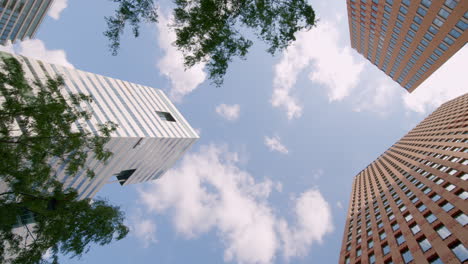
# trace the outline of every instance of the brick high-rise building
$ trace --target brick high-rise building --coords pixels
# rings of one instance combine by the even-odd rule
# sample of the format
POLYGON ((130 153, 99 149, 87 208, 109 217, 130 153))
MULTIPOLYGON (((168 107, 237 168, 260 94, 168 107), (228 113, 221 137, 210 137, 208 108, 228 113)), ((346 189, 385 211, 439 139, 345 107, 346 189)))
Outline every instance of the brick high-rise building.
POLYGON ((340 263, 463 263, 468 260, 468 252, 466 248, 468 244, 468 201, 468 120, 468 93, 442 105, 355 177, 353 182, 351 195, 340 255, 340 263))
POLYGON ((352 47, 360 53, 408 91, 412 92, 426 79, 452 56, 465 45, 468 40, 468 1, 464 0, 347 0, 350 37, 352 47))

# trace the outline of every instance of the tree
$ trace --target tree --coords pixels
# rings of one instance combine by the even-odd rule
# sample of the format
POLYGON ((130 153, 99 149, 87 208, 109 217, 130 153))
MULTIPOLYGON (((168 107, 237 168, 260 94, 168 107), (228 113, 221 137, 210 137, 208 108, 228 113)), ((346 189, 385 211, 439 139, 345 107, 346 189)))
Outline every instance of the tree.
POLYGON ((30 189, 30 193, 21 193, 13 192, 3 194, 11 197, 3 200, 0 206, 0 238, 6 246, 0 249, 2 254, 1 263, 23 264, 30 263, 39 263, 46 262, 41 258, 47 250, 51 250, 53 263, 58 263, 58 253, 69 254, 73 257, 80 256, 88 251, 90 243, 104 245, 110 243, 113 239, 120 240, 128 234, 128 228, 123 224, 124 216, 118 207, 109 205, 107 201, 99 199, 91 202, 87 199, 79 201, 77 192, 72 190, 63 191, 63 186, 55 180, 53 191, 46 193, 30 189), (25 215, 33 218, 34 222, 30 225, 26 222, 21 223, 26 230, 26 236, 15 233, 15 228, 21 220, 21 215, 25 215))
POLYGON ((110 138, 110 134, 116 129, 116 125, 112 123, 101 124, 98 136, 84 129, 82 124, 90 119, 91 113, 86 109, 93 98, 83 94, 65 95, 62 77, 49 77, 44 83, 39 80, 30 81, 26 78, 20 62, 12 57, 5 57, 3 55, 0 73, 0 158, 0 184, 5 190, 0 195, 0 259, 0 263, 40 263, 42 255, 50 248, 56 261, 58 253, 80 256, 89 249, 89 243, 109 244, 114 238, 118 240, 126 236, 128 229, 123 223, 124 216, 118 207, 109 205, 105 200, 79 200, 76 191, 69 189, 64 189, 62 184, 56 179, 56 166, 51 165, 53 160, 58 160, 68 175, 73 176, 82 171, 86 171, 88 177, 94 177, 94 171, 86 166, 86 160, 91 156, 103 163, 113 154, 104 147, 110 138), (21 221, 21 217, 24 213, 34 217, 34 225, 24 225, 32 239, 32 243, 25 243, 25 238, 15 233, 14 229, 21 221))
MULTIPOLYGON (((177 38, 174 44, 183 53, 186 67, 189 68, 199 63, 206 62, 209 73, 209 77, 215 85, 220 86, 223 82, 223 78, 233 57, 239 57, 244 59, 253 42, 242 34, 247 29, 252 30, 256 36, 268 45, 267 52, 273 55, 289 46, 295 39, 295 32, 312 29, 316 22, 315 12, 306 0, 173 0, 176 6, 173 13, 174 17, 173 27, 176 33, 177 38)), ((120 4, 113 17, 107 17, 108 30, 104 33, 111 41, 110 48, 113 54, 117 54, 121 34, 127 21, 132 25, 135 37, 138 36, 139 21, 145 20, 151 22, 157 22, 157 12, 154 6, 153 0, 112 0, 120 4), (152 10, 141 11, 146 7, 152 10)))

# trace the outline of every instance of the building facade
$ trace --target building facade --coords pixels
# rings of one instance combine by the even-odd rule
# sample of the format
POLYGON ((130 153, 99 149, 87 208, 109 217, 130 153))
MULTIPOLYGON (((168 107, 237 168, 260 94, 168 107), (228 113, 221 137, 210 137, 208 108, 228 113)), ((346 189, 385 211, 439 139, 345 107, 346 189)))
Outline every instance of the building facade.
MULTIPOLYGON (((115 176, 117 181, 122 185, 137 183, 158 179, 197 141, 198 135, 161 90, 95 74, 44 62, 21 56, 14 56, 22 63, 25 74, 30 80, 44 80, 49 76, 62 76, 65 83, 63 93, 80 93, 91 95, 93 100, 86 108, 92 111, 91 119, 81 126, 99 136, 99 125, 111 121, 118 125, 117 130, 112 135, 106 146, 114 155, 104 164, 89 156, 86 165, 94 170, 97 175, 91 180, 84 171, 73 177, 65 174, 64 165, 60 165, 59 159, 50 161, 56 167, 58 180, 64 183, 64 188, 73 188, 77 190, 81 198, 90 198, 115 176)), ((11 56, 11 54, 1 52, 0 56, 11 56)))
POLYGON ((17 39, 22 40, 33 37, 51 5, 52 5, 53 0, 0 0, 0 44, 4 44, 9 40, 14 43, 17 39))
POLYGON ((426 79, 460 49, 464 47, 468 39, 468 1, 462 0, 347 0, 350 37, 352 47, 408 91, 412 92, 426 79))
POLYGON ((340 255, 340 263, 465 263, 468 259, 468 201, 468 110, 468 93, 442 105, 355 177, 353 182, 351 195, 340 255))

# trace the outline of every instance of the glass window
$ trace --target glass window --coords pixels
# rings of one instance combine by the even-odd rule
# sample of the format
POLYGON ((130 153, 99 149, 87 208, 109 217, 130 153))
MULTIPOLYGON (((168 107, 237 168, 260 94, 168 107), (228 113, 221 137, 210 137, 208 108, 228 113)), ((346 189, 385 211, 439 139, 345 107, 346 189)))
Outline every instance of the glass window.
POLYGON ((438 18, 435 18, 433 22, 433 23, 439 27, 441 27, 443 25, 444 21, 438 18))
POLYGON ((438 201, 441 197, 437 194, 435 194, 435 195, 430 198, 435 202, 438 201))
POLYGON ((374 264, 375 262, 375 255, 372 253, 373 254, 369 255, 369 262, 370 264, 374 264))
POLYGON ((398 223, 394 223, 393 225, 392 223, 392 230, 395 231, 399 229, 399 227, 398 223))
POLYGON ((466 225, 468 222, 468 218, 464 213, 460 212, 458 213, 453 217, 463 226, 466 225))
POLYGON ((452 9, 454 9, 456 7, 457 3, 456 1, 452 0, 446 0, 445 3, 446 6, 452 9))
POLYGON ((422 18, 418 17, 420 16, 415 16, 413 20, 418 24, 420 25, 422 22, 422 18))
POLYGON ((438 29, 431 25, 429 28, 429 32, 430 32, 435 35, 438 33, 438 29))
POLYGON ((414 225, 410 226, 410 228, 413 234, 417 234, 421 229, 420 228, 417 224, 412 224, 414 225))
POLYGON ((448 184, 448 186, 447 184, 445 188, 447 191, 451 191, 456 188, 456 186, 452 184, 448 184))
POLYGON ((402 234, 400 234, 396 236, 396 238, 398 245, 400 245, 405 242, 405 238, 404 237, 402 234))
POLYGON ((407 13, 407 8, 406 8, 403 6, 401 6, 399 10, 402 14, 406 15, 407 13))
POLYGON ((425 216, 426 220, 430 223, 432 223, 437 220, 437 217, 433 214, 431 213, 425 216))
POLYGON ((461 242, 458 242, 450 247, 452 251, 462 263, 468 260, 468 250, 465 248, 461 242))
POLYGON ((391 7, 387 5, 385 5, 384 8, 385 11, 389 13, 391 13, 391 7))
POLYGON ((431 4, 431 0, 422 0, 421 3, 423 5, 428 8, 429 8, 431 4))
POLYGON ((439 46, 439 48, 443 50, 444 51, 445 51, 449 48, 443 43, 442 42, 439 46))
POLYGON ((445 202, 442 206, 443 209, 445 209, 443 210, 447 212, 454 208, 454 207, 451 203, 447 202, 445 202))
MULTIPOLYGON (((420 7, 419 7, 417 11, 417 13, 423 17, 427 14, 427 11, 424 9, 420 7)), ((419 22, 418 24, 420 24, 419 22)), ((416 17, 415 18, 416 20, 416 17)), ((422 22, 422 19, 421 20, 422 22)))
POLYGON ((374 243, 373 240, 369 240, 368 243, 368 247, 369 249, 373 248, 374 243))
POLYGON ((461 199, 466 200, 468 197, 468 192, 466 191, 461 191, 458 195, 461 199))
POLYGON ((418 243, 422 251, 425 252, 431 248, 432 248, 431 244, 430 243, 427 239, 428 238, 423 238, 418 240, 418 243))
POLYGON ((436 229, 435 229, 439 235, 442 239, 445 239, 451 235, 451 232, 443 225, 438 226, 436 229))
POLYGON ((362 251, 360 247, 359 249, 357 249, 356 253, 357 257, 360 257, 362 253, 362 251))
POLYGON ((413 259, 412 255, 409 250, 410 249, 406 249, 401 252, 401 255, 403 259, 405 264, 410 263, 413 259))
POLYGON ((408 213, 408 215, 407 213, 404 217, 406 221, 407 222, 408 222, 413 219, 413 216, 412 215, 408 213))
POLYGON ((381 232, 380 234, 379 232, 379 236, 381 240, 384 240, 386 237, 386 233, 385 232, 381 232))
POLYGON ((384 255, 386 255, 390 252, 390 248, 388 244, 386 244, 382 246, 382 250, 384 255))
POLYGON ((447 19, 450 13, 446 10, 442 8, 441 8, 439 12, 439 15, 445 19, 447 19))
POLYGON ((468 28, 468 24, 464 22, 461 20, 458 22, 457 22, 456 26, 462 30, 463 31, 464 31, 468 28))
POLYGON ((427 207, 423 204, 421 204, 417 207, 420 212, 423 212, 427 207))
POLYGON ((431 35, 428 33, 427 32, 424 36, 424 38, 425 38, 429 41, 431 41, 433 39, 432 35, 431 35))
POLYGON ((441 260, 436 254, 435 256, 433 256, 430 260, 429 258, 429 263, 432 264, 444 264, 441 260))

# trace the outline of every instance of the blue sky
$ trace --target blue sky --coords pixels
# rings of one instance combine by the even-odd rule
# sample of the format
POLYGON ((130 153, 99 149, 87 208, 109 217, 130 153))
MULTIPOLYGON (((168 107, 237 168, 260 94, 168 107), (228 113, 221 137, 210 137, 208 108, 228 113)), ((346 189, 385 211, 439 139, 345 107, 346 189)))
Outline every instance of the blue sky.
POLYGON ((122 41, 119 56, 111 56, 103 32, 105 28, 104 16, 112 14, 114 4, 105 0, 57 0, 35 38, 6 49, 43 60, 162 89, 170 95, 186 118, 200 133, 201 139, 163 178, 155 182, 124 187, 110 183, 97 194, 124 209, 131 232, 124 240, 102 247, 95 245, 80 259, 63 259, 66 263, 337 263, 351 187, 352 178, 440 104, 467 91, 466 63, 468 55, 466 46, 412 94, 408 94, 374 66, 350 48, 345 1, 311 1, 320 19, 317 26, 310 31, 297 33, 297 43, 273 57, 265 52, 266 47, 257 41, 245 60, 236 60, 231 64, 222 87, 214 87, 207 81, 203 64, 184 72, 180 53, 170 44, 175 38, 166 25, 170 18, 170 1, 161 1, 161 24, 143 26, 140 38, 134 39, 128 31, 122 41))

